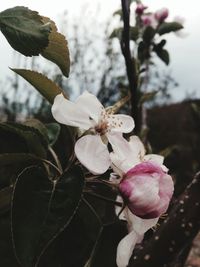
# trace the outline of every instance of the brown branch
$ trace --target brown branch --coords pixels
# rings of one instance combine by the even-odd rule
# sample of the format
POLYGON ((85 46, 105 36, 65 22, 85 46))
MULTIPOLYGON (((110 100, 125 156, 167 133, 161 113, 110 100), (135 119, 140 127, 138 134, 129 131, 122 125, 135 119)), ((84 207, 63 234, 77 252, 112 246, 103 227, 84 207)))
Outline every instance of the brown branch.
POLYGON ((148 241, 146 243, 142 249, 136 251, 132 257, 130 262, 130 266, 137 267, 153 267, 157 266, 162 267, 167 266, 175 261, 191 242, 197 234, 200 228, 200 171, 195 177, 184 193, 182 195, 177 201, 170 213, 167 219, 163 222, 161 226, 154 234, 152 238, 148 241))
POLYGON ((138 81, 136 63, 135 59, 131 56, 130 45, 130 0, 121 0, 123 19, 124 25, 122 35, 121 43, 121 47, 122 53, 124 57, 126 65, 126 70, 129 83, 129 87, 131 98, 131 114, 135 121, 135 133, 138 134, 140 129, 140 119, 138 103, 138 93, 137 89, 138 85, 138 81))

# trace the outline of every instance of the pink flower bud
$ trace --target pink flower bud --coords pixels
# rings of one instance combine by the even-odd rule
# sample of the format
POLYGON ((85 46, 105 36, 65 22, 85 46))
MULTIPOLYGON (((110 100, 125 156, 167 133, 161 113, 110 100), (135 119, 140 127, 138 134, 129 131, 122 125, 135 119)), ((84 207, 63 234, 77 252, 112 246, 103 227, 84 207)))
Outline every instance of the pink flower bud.
POLYGON ((147 6, 145 6, 141 3, 138 3, 135 11, 137 13, 135 14, 142 15, 145 9, 147 9, 147 6))
POLYGON ((119 186, 119 190, 127 205, 131 212, 135 215, 144 219, 150 219, 160 217, 167 209, 174 190, 173 182, 171 176, 166 173, 161 166, 149 161, 140 163, 131 169, 126 173, 121 181, 119 186))
POLYGON ((162 22, 167 18, 169 14, 169 10, 167 8, 163 8, 161 9, 157 11, 156 11, 154 15, 156 19, 158 22, 162 22))
POLYGON ((154 28, 156 28, 158 23, 157 22, 155 19, 154 15, 150 14, 146 15, 142 15, 141 18, 142 22, 144 26, 150 26, 154 28))

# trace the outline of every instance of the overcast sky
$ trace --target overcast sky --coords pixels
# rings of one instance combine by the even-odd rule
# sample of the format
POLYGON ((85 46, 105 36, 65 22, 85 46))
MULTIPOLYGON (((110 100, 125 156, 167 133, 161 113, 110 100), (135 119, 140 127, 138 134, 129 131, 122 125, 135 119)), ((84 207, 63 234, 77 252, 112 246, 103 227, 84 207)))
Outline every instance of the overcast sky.
MULTIPOLYGON (((163 7, 168 7, 170 11, 170 17, 172 18, 177 15, 186 18, 185 26, 185 30, 189 35, 183 39, 179 38, 172 34, 168 39, 168 49, 171 55, 171 61, 170 68, 172 73, 176 80, 180 85, 180 89, 176 89, 174 96, 176 100, 182 100, 187 90, 190 93, 195 92, 196 96, 200 97, 200 90, 199 86, 200 82, 200 2, 197 0, 144 0, 144 3, 149 6, 152 11, 163 7)), ((87 4, 89 6, 88 15, 95 13, 98 5, 99 16, 98 17, 102 22, 110 16, 120 5, 120 0, 54 0, 50 1, 40 0, 8 0, 0 2, 0 11, 12 7, 21 5, 29 7, 30 9, 37 10, 40 14, 48 16, 57 22, 59 22, 59 17, 66 9, 70 16, 78 15, 81 7, 87 4)), ((0 32, 0 79, 1 81, 6 74, 9 74, 8 66, 17 67, 12 60, 13 51, 8 44, 0 32)))

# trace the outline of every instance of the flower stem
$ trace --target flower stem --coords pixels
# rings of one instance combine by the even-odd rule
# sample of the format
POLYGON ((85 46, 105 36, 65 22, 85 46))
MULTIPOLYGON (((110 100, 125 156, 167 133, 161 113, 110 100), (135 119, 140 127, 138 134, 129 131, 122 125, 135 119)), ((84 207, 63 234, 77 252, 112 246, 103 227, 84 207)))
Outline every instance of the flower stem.
POLYGON ((113 204, 120 207, 123 207, 123 203, 119 202, 109 198, 103 196, 92 192, 86 191, 85 193, 89 195, 99 199, 113 204))
POLYGON ((54 150, 49 146, 48 149, 52 156, 58 168, 61 172, 62 174, 63 170, 61 164, 54 150))

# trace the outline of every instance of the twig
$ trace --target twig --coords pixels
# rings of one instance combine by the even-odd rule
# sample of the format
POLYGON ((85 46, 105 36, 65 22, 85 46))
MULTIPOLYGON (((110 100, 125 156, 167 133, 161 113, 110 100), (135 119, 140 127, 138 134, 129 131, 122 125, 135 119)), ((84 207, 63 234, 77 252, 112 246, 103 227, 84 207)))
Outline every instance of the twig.
POLYGON ((130 44, 130 0, 121 0, 123 19, 124 25, 121 42, 121 47, 122 53, 124 57, 126 65, 126 69, 129 83, 129 87, 131 96, 131 114, 135 121, 135 133, 138 134, 140 130, 140 117, 138 103, 138 93, 137 89, 138 85, 138 76, 137 72, 136 61, 132 55, 131 57, 130 44))

